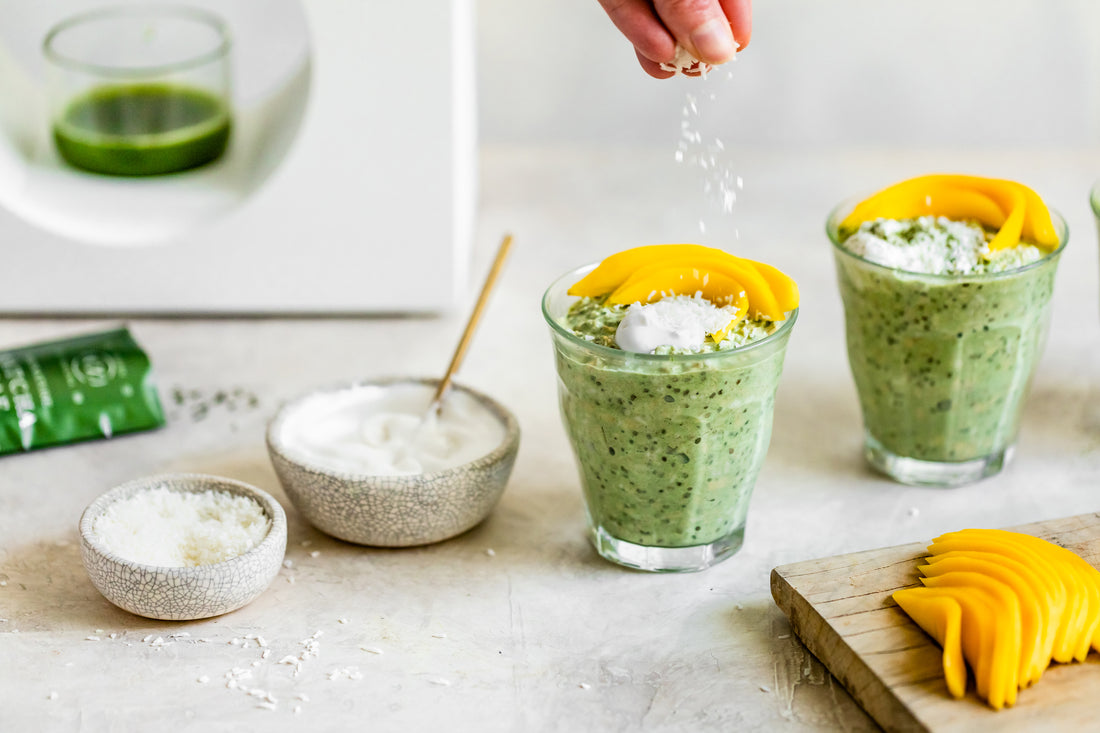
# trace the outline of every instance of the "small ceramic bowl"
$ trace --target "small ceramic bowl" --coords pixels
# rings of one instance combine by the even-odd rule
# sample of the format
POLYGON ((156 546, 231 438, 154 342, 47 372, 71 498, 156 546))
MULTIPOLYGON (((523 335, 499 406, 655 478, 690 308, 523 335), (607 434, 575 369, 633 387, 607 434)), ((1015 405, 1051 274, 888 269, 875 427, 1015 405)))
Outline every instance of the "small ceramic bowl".
POLYGON ((504 429, 504 439, 486 455, 456 467, 413 475, 376 475, 339 470, 296 452, 284 439, 284 428, 304 403, 317 396, 370 386, 400 388, 418 384, 435 389, 439 380, 392 378, 347 384, 308 393, 284 405, 270 422, 267 432, 267 449, 279 479, 291 502, 313 526, 332 536, 353 543, 381 547, 405 547, 439 542, 467 531, 489 516, 504 491, 518 451, 520 432, 517 420, 506 408, 482 393, 456 384, 451 388, 467 393, 499 421, 504 429))
POLYGON ((239 481, 203 474, 164 474, 137 479, 107 491, 86 508, 80 520, 82 560, 93 585, 112 603, 130 612, 144 617, 168 620, 189 620, 213 617, 238 609, 255 599, 268 587, 279 571, 284 558, 287 536, 287 520, 281 505, 268 493, 239 481), (94 522, 112 504, 158 486, 175 492, 196 493, 214 490, 247 497, 258 503, 271 522, 268 534, 261 542, 245 553, 221 562, 187 567, 167 567, 144 564, 120 557, 107 548, 94 531, 94 522))

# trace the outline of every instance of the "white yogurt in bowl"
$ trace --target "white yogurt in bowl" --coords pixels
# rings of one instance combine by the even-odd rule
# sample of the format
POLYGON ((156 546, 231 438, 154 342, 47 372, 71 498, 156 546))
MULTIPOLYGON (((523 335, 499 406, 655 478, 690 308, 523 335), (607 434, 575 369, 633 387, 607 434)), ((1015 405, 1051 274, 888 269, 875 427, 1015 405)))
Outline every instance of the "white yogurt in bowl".
POLYGON ((346 473, 396 476, 429 473, 457 467, 487 455, 503 442, 506 433, 505 426, 498 416, 467 391, 455 390, 448 394, 439 412, 428 412, 435 388, 428 384, 407 382, 386 385, 363 384, 340 390, 316 393, 306 397, 285 415, 280 438, 288 454, 346 473))
POLYGON ((485 394, 457 384, 449 391, 437 416, 427 415, 437 380, 383 379, 310 392, 282 407, 267 428, 267 447, 273 466, 290 501, 309 522, 325 533, 358 544, 391 547, 421 545, 453 537, 477 525, 492 511, 506 486, 518 449, 520 430, 513 413, 485 394))

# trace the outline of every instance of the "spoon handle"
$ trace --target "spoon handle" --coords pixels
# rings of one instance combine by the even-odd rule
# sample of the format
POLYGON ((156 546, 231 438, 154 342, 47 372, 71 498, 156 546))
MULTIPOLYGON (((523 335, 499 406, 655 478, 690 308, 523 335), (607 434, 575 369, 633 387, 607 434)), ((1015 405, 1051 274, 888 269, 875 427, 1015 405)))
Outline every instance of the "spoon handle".
POLYGON ((450 384, 455 373, 464 358, 470 342, 482 315, 490 293, 495 284, 511 246, 513 238, 511 234, 506 234, 499 247, 488 275, 482 287, 480 294, 453 355, 450 363, 435 393, 431 404, 433 408, 437 408, 450 384))

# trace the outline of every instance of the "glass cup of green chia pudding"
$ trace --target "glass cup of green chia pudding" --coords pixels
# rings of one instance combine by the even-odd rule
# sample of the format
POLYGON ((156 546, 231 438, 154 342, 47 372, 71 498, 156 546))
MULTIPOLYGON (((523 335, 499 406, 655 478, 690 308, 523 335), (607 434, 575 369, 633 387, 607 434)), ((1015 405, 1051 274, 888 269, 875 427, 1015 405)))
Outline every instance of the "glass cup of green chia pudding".
POLYGON ((591 541, 600 555, 618 564, 649 571, 678 572, 703 570, 735 554, 742 545, 750 497, 770 442, 774 399, 789 338, 797 316, 797 307, 776 323, 745 320, 723 345, 701 353, 684 353, 676 348, 658 349, 669 353, 640 353, 615 347, 612 336, 624 315, 625 307, 609 308, 592 299, 572 296, 566 291, 597 266, 589 265, 564 275, 550 286, 542 301, 543 314, 550 327, 555 354, 561 415, 578 464, 591 541))
POLYGON ((840 292, 844 306, 848 355, 864 420, 864 453, 870 465, 900 483, 943 487, 965 484, 998 473, 1011 458, 1025 399, 1045 344, 1055 272, 1069 233, 1063 219, 1051 211, 1049 222, 1058 235, 1057 244, 1045 249, 1029 244, 1025 236, 1016 246, 981 255, 981 245, 993 236, 979 224, 931 216, 903 220, 881 219, 862 223, 856 232, 840 226, 855 204, 854 200, 840 205, 828 217, 826 229, 832 243, 840 292))
POLYGON ((54 144, 61 158, 74 167, 97 174, 117 176, 152 176, 178 172, 209 164, 224 154, 230 138, 230 34, 223 20, 200 8, 172 5, 102 7, 68 18, 50 29, 42 44, 49 74, 50 119, 54 144))

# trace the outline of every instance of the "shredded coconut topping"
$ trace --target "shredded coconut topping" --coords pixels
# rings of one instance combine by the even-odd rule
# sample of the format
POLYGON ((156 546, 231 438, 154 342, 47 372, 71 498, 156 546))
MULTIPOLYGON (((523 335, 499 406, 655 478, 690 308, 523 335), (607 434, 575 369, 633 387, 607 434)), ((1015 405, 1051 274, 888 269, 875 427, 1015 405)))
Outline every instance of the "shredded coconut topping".
POLYGON ((896 269, 919 273, 941 275, 965 275, 1014 269, 1041 258, 1042 252, 1035 246, 1022 244, 1016 247, 995 251, 989 250, 986 231, 978 224, 951 220, 944 217, 925 216, 920 218, 903 220, 881 219, 864 223, 843 243, 846 249, 872 262, 896 269))

